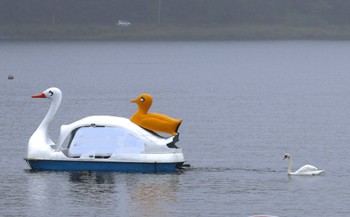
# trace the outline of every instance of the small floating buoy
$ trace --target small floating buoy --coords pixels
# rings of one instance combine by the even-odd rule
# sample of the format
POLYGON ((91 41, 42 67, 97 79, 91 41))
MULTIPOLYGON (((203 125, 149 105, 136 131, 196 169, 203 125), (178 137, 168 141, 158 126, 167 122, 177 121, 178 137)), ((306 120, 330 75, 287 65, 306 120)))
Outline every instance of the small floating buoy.
POLYGON ((13 80, 14 78, 14 76, 12 75, 8 75, 8 80, 13 80))

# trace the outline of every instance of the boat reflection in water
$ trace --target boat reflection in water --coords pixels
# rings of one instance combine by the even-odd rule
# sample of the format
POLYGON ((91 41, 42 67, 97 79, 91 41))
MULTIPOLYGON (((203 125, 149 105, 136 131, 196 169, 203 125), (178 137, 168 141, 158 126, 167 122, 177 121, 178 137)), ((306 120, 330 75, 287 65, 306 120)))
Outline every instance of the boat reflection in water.
POLYGON ((173 204, 177 202, 176 194, 179 184, 180 174, 140 174, 101 172, 35 172, 28 170, 31 174, 28 176, 26 188, 26 199, 31 205, 26 212, 29 216, 40 213, 45 210, 55 211, 57 216, 61 213, 69 213, 73 216, 81 215, 86 209, 86 207, 95 207, 96 216, 107 216, 111 213, 128 213, 132 216, 168 216, 169 208, 168 204, 173 204), (129 213, 131 209, 133 213, 129 213))

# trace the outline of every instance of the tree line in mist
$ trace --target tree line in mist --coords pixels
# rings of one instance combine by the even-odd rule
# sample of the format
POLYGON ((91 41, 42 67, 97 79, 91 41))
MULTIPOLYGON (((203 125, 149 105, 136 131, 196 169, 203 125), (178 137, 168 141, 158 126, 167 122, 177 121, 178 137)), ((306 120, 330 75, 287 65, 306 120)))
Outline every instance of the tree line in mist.
POLYGON ((350 18, 350 0, 0 0, 0 25, 24 25, 28 24, 63 25, 69 24, 108 25, 114 25, 118 19, 127 20, 136 25, 243 25, 255 24, 280 25, 300 25, 304 26, 331 25, 345 25, 349 24, 350 18))

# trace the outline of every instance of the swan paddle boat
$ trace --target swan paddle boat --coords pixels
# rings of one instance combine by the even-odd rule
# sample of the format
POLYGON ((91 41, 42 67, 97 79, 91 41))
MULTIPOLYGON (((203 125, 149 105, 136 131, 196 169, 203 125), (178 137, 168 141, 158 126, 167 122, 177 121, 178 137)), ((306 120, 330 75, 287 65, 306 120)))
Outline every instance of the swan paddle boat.
POLYGON ((292 158, 290 154, 288 152, 286 155, 285 153, 283 160, 286 159, 288 160, 288 175, 293 175, 308 176, 319 175, 323 173, 324 171, 325 170, 320 170, 315 167, 316 166, 309 165, 305 165, 298 169, 297 171, 293 172, 292 171, 292 158))
POLYGON ((29 140, 27 157, 25 159, 33 170, 66 171, 106 171, 129 172, 174 172, 186 166, 182 150, 174 144, 178 141, 178 134, 167 137, 161 136, 155 132, 147 129, 136 124, 127 118, 112 116, 90 116, 67 125, 62 125, 60 131, 58 140, 55 144, 48 134, 48 129, 60 105, 62 98, 62 93, 58 88, 52 87, 37 95, 32 96, 32 98, 45 98, 50 100, 51 102, 48 112, 39 126, 29 140))

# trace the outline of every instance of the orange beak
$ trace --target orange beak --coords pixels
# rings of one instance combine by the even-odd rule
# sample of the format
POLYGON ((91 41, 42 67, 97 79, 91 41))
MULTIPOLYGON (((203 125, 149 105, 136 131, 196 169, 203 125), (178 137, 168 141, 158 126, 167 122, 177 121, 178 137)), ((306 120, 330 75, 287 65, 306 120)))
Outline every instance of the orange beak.
POLYGON ((33 97, 31 98, 46 98, 45 94, 43 93, 40 94, 31 96, 33 97))

